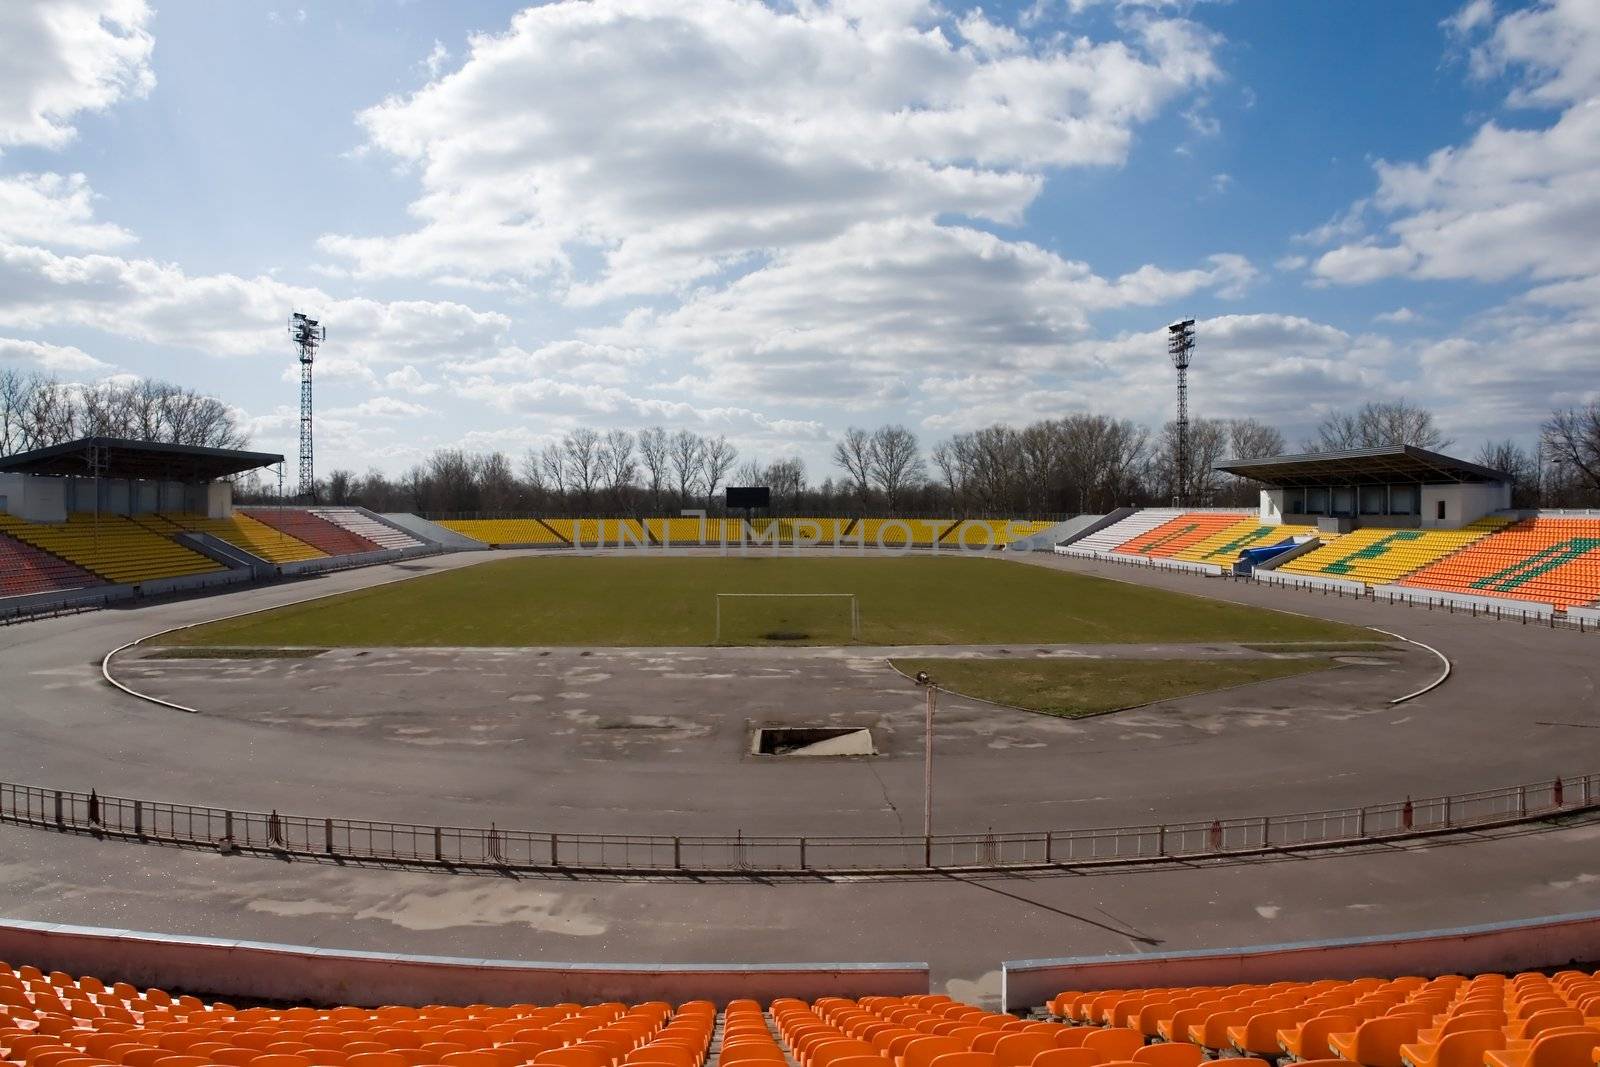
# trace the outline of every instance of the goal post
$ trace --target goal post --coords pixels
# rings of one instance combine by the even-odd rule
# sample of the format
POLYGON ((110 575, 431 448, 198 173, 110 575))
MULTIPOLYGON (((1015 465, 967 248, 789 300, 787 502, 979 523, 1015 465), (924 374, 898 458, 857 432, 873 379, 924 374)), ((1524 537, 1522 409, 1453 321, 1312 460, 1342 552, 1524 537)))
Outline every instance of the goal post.
POLYGON ((713 643, 806 642, 826 643, 828 639, 848 637, 852 642, 860 640, 860 616, 857 595, 853 593, 715 593, 715 623, 713 643))

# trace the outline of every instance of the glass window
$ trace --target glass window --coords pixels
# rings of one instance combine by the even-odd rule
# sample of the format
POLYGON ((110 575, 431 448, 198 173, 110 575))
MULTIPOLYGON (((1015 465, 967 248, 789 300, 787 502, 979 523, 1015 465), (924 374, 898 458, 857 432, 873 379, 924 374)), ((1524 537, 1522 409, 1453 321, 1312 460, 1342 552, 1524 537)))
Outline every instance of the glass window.
POLYGON ((1390 492, 1389 510, 1392 515, 1413 515, 1418 514, 1418 489, 1414 486, 1392 486, 1390 492))
POLYGON ((1362 515, 1381 515, 1385 513, 1386 499, 1387 495, 1386 486, 1365 486, 1360 489, 1360 511, 1362 515))
POLYGON ((1327 513, 1328 497, 1328 490, 1324 488, 1308 488, 1306 492, 1306 514, 1319 515, 1327 513))
POLYGON ((1340 516, 1350 516, 1355 514, 1355 489, 1347 487, 1333 489, 1332 497, 1332 514, 1340 516))

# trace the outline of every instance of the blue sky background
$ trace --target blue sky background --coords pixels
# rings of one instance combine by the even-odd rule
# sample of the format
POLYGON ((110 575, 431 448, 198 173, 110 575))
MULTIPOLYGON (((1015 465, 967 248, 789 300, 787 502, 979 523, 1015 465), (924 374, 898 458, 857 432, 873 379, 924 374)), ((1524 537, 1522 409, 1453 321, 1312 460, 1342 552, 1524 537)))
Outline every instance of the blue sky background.
POLYGON ((259 447, 292 451, 293 355, 280 323, 295 306, 326 318, 319 467, 403 469, 437 445, 520 452, 574 426, 687 426, 728 436, 761 460, 799 453, 820 481, 831 435, 850 423, 906 422, 930 445, 953 431, 1092 409, 1158 424, 1171 409, 1160 327, 1181 315, 1201 319, 1193 394, 1198 415, 1264 417, 1298 442, 1323 411, 1403 395, 1435 407, 1463 453, 1493 435, 1533 442, 1541 416, 1597 390, 1600 217, 1600 16, 1589 2, 1053 2, 970 6, 898 0, 759 6, 735 1, 557 3, 518 21, 519 4, 363 2, 285 4, 26 0, 0 22, 0 172, 0 362, 80 381, 127 372, 189 383, 237 405, 259 447), (1088 123, 1125 141, 1108 155, 1066 151, 1048 124, 1088 123), (1091 89, 1039 93, 1037 76, 1069 67, 1090 86, 1123 88, 1141 107, 1093 101, 1091 89), (960 112, 948 129, 907 131, 906 112, 960 112), (1472 145, 1486 127, 1523 133, 1514 151, 1472 145), (450 208, 430 226, 414 206, 430 193, 450 208), (1015 210, 972 211, 971 196, 995 196, 1015 210))

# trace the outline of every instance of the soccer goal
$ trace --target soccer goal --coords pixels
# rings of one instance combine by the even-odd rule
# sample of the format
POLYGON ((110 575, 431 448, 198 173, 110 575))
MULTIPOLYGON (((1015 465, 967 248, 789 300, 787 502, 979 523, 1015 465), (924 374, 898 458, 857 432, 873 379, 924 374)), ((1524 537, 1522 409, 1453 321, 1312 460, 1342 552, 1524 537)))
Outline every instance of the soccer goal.
POLYGON ((858 641, 860 637, 860 621, 857 597, 852 593, 716 593, 714 644, 817 643, 858 641))

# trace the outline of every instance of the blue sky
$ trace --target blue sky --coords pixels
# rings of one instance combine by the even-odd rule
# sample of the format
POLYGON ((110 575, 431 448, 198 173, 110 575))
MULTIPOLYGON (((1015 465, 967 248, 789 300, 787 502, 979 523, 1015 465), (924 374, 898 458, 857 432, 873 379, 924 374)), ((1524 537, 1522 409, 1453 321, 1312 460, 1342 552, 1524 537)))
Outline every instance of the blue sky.
POLYGON ((116 374, 156 375, 211 391, 239 409, 258 447, 293 451, 293 356, 281 322, 295 308, 322 315, 331 334, 319 365, 319 466, 402 470, 439 445, 523 452, 577 425, 687 427, 726 435, 759 460, 798 453, 820 481, 831 436, 849 424, 908 423, 929 445, 955 431, 1092 409, 1156 424, 1171 413, 1160 327, 1178 316, 1201 320, 1192 396, 1197 415, 1264 417, 1298 442, 1323 411, 1403 395, 1435 407, 1461 453, 1494 436, 1531 442, 1549 409, 1595 396, 1600 359, 1600 6, 1589 0, 1291 3, 1268 0, 1044 0, 977 6, 916 0, 600 0, 543 4, 360 2, 286 4, 25 0, 0 16, 0 363, 85 382, 116 374))

